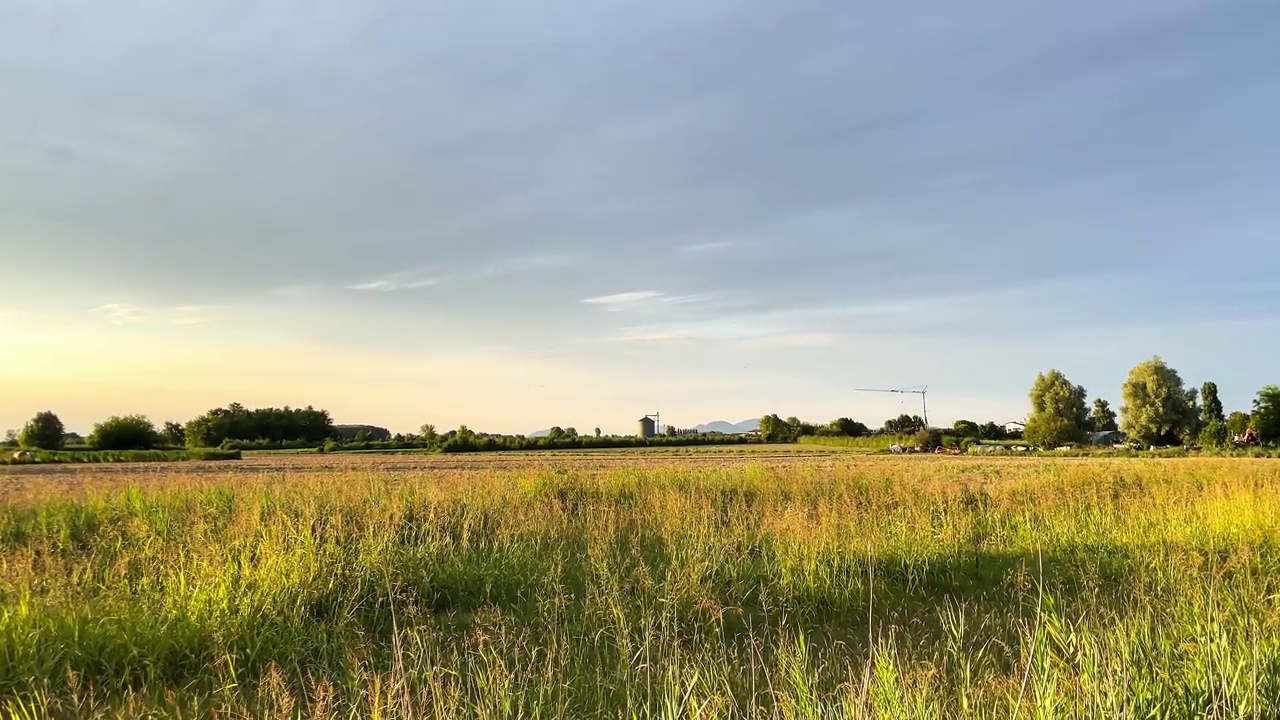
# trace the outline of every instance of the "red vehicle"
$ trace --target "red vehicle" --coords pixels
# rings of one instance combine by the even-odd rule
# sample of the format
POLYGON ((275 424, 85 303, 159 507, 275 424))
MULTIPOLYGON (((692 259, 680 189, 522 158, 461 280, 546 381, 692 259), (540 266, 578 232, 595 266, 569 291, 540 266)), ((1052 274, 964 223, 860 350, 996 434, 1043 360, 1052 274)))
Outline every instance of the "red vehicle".
POLYGON ((1235 445, 1260 445, 1261 443, 1260 437, 1258 431, 1254 428, 1248 428, 1243 434, 1235 436, 1234 441, 1235 445))

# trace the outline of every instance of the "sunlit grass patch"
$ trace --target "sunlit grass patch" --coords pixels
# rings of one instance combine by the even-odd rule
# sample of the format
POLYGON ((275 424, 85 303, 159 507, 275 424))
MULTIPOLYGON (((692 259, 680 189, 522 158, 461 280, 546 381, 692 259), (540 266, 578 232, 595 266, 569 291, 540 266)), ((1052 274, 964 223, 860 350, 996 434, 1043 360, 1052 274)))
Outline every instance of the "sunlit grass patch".
POLYGON ((141 484, 114 472, 78 473, 75 494, 44 492, 32 477, 0 512, 0 696, 13 716, 806 718, 957 717, 1271 717, 1280 711, 1280 466, 1249 460, 996 460, 828 456, 683 464, 679 461, 462 463, 447 458, 393 473, 371 459, 338 465, 254 466, 218 475, 177 469, 141 484))

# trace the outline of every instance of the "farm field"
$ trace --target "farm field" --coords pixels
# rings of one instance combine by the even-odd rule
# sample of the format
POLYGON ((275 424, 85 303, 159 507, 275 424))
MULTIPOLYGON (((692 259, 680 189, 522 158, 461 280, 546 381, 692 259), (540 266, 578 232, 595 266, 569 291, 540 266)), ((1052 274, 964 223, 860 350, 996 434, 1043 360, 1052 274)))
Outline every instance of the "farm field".
POLYGON ((867 456, 824 447, 733 446, 712 448, 475 455, 249 455, 235 463, 0 467, 0 714, 30 717, 410 718, 1004 718, 1181 717, 1266 718, 1280 715, 1280 463, 1246 459, 1092 459, 867 456))

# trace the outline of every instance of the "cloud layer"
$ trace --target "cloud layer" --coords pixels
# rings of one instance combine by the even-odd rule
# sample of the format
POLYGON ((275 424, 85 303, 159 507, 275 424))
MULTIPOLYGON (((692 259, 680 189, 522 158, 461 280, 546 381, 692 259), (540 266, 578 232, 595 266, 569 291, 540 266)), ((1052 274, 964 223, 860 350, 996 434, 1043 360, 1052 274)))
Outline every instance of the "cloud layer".
MULTIPOLYGON (((1113 395, 1127 366, 1157 351, 1205 374, 1239 377, 1238 404, 1270 376, 1259 362, 1179 340, 1182 329, 1220 322, 1227 342, 1272 342, 1248 330, 1280 317, 1280 287, 1267 263, 1280 232, 1280 63, 1280 7, 1266 1, 1142 0, 1108 7, 1000 0, 914 4, 578 1, 557 6, 372 2, 246 3, 223 0, 171 8, 131 0, 77 8, 21 0, 0 10, 0 59, 8 111, 0 115, 0 247, 7 273, 0 295, 5 312, 84 318, 122 330, 180 326, 422 358, 499 347, 557 366, 588 366, 626 386, 642 376, 656 404, 677 390, 644 374, 655 368, 749 367, 738 396, 756 387, 758 411, 788 401, 826 413, 829 390, 768 391, 765 372, 817 378, 856 375, 878 384, 949 383, 951 393, 1021 406, 1026 385, 1045 363, 1061 364, 1113 395), (1108 358, 1092 338, 1118 338, 1108 358)), ((737 415, 706 401, 708 417, 737 415)))

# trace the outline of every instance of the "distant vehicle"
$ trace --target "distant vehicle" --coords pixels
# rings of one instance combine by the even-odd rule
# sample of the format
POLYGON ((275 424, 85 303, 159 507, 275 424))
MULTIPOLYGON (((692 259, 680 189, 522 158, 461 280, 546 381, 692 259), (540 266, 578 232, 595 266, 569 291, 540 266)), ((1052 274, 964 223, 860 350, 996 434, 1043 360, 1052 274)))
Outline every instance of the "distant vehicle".
POLYGON ((1243 433, 1232 438, 1235 445, 1261 445, 1261 440, 1258 431, 1254 428, 1249 428, 1243 433))

